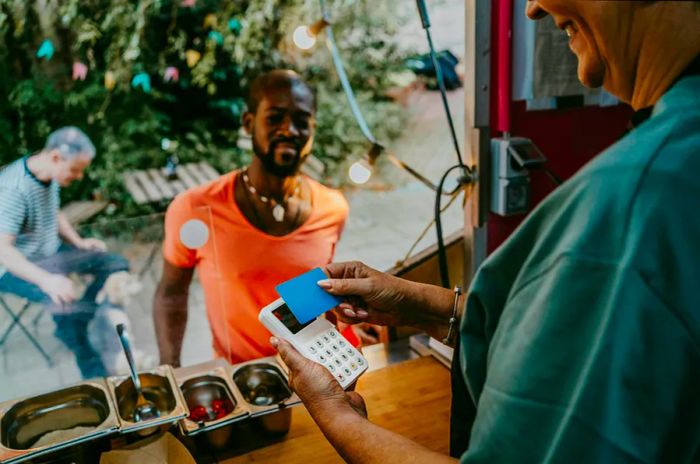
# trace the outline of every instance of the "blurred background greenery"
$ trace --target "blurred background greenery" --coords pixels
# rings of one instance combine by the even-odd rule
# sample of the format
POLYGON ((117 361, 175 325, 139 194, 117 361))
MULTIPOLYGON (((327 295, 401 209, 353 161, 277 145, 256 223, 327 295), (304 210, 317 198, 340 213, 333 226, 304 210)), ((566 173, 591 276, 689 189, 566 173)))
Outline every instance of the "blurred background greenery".
MULTIPOLYGON (((111 203, 99 219, 104 221, 156 212, 165 205, 136 205, 123 187, 124 171, 164 166, 169 155, 175 153, 181 162, 206 160, 222 173, 244 164, 251 155, 236 146, 246 86, 259 72, 289 66, 304 75, 319 92, 318 125, 314 155, 328 165, 328 184, 343 185, 346 161, 360 156, 369 148, 352 117, 322 40, 308 53, 295 49, 290 40, 295 27, 313 22, 321 16, 316 0, 249 0, 237 1, 207 0, 0 0, 0 116, 0 166, 41 148, 49 132, 67 124, 83 128, 94 141, 99 154, 84 181, 63 191, 63 201, 102 198, 111 203), (56 51, 50 59, 36 57, 44 40, 50 40, 56 51), (83 81, 72 77, 76 61, 89 69, 83 81), (176 68, 180 79, 167 81, 163 76, 168 67, 176 68), (135 86, 132 79, 141 73, 141 82, 135 86)), ((378 139, 389 141, 399 136, 406 122, 400 107, 386 96, 386 91, 397 84, 392 77, 400 74, 407 51, 400 51, 392 36, 404 19, 392 0, 337 0, 327 2, 332 15, 335 34, 358 98, 378 139)))

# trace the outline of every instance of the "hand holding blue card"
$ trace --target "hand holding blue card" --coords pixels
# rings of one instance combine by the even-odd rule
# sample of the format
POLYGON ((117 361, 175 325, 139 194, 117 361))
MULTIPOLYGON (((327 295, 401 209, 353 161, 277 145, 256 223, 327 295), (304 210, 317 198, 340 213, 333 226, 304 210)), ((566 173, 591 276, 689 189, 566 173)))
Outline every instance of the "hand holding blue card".
POLYGON ((327 277, 320 267, 314 269, 276 286, 275 289, 288 306, 292 313, 301 324, 308 322, 340 304, 343 300, 330 294, 318 286, 317 281, 327 279, 327 277))

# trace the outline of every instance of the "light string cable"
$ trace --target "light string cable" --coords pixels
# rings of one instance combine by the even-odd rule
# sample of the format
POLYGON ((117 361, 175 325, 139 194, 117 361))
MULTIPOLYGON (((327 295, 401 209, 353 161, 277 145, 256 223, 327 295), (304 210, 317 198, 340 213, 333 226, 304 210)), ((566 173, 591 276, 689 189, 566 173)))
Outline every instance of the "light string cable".
MULTIPOLYGON (((388 160, 398 167, 404 170, 410 174, 420 182, 433 191, 437 191, 437 186, 423 175, 413 168, 401 160, 394 154, 386 150, 383 144, 377 141, 365 119, 357 101, 354 91, 347 75, 343 61, 336 43, 330 18, 326 5, 325 0, 319 0, 322 16, 328 25, 325 28, 327 46, 331 55, 333 64, 350 107, 352 113, 364 137, 375 147, 386 154, 388 160)), ((454 192, 449 192, 444 195, 450 195, 454 192)))
MULTIPOLYGON (((410 173, 436 193, 434 220, 436 227, 439 265, 442 285, 449 288, 449 276, 445 246, 442 232, 441 209, 441 195, 453 196, 465 185, 473 182, 474 174, 472 169, 464 164, 462 158, 458 140, 446 95, 444 79, 437 57, 429 30, 430 24, 426 6, 421 0, 417 0, 422 23, 427 35, 429 45, 444 108, 446 112, 451 135, 459 163, 446 171, 437 187, 426 178, 391 154, 387 153, 390 161, 410 173), (444 185, 448 175, 458 168, 462 171, 457 186, 450 192, 443 192, 444 185)), ((383 146, 377 142, 361 112, 345 70, 344 65, 336 44, 326 5, 324 0, 319 0, 323 19, 329 24, 326 29, 327 43, 335 69, 347 98, 352 112, 365 138, 376 147, 383 150, 383 146)))

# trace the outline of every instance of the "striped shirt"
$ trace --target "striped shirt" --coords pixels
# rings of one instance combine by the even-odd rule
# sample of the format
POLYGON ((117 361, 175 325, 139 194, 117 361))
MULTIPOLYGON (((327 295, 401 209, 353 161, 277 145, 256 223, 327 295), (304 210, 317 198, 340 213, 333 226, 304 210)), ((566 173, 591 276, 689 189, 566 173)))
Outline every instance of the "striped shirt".
MULTIPOLYGON (((52 255, 58 251, 60 244, 58 229, 58 217, 60 202, 60 187, 54 180, 49 183, 41 182, 28 170, 26 156, 6 166, 0 170, 0 233, 12 235, 16 237, 15 247, 30 261, 52 255)), ((0 265, 0 276, 4 275, 7 270, 0 265)))

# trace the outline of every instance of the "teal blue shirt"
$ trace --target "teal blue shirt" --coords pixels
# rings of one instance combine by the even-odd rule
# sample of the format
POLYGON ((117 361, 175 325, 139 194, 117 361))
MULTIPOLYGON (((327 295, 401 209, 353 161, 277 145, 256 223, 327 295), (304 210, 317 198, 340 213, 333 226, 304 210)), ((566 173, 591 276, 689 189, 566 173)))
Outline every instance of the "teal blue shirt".
POLYGON ((504 245, 486 261, 473 282, 461 328, 461 361, 467 386, 478 409, 468 449, 461 462, 664 463, 700 462, 700 75, 683 78, 657 104, 651 118, 599 156, 542 203, 504 245))

